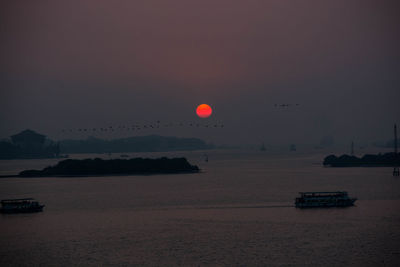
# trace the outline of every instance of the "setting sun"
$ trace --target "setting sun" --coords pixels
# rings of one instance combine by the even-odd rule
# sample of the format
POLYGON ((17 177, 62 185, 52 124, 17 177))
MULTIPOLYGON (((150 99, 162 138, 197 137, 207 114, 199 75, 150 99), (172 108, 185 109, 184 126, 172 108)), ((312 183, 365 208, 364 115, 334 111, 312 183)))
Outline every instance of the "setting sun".
POLYGON ((209 105, 205 104, 202 104, 198 106, 196 110, 196 114, 201 118, 205 118, 209 117, 212 113, 212 109, 209 105))

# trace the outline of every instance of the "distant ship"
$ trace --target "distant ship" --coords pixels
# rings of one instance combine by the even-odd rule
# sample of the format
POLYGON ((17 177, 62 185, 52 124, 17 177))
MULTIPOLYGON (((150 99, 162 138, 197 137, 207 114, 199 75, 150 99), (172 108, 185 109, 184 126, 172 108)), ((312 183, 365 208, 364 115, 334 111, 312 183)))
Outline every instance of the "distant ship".
POLYGON ((266 151, 266 148, 263 142, 260 148, 260 151, 266 151))
POLYGON ((350 198, 347 192, 343 191, 339 191, 335 192, 300 192, 300 197, 295 199, 295 204, 296 208, 302 208, 323 207, 344 207, 353 206, 355 201, 358 199, 354 198, 350 198))
POLYGON ((37 201, 36 201, 32 198, 25 198, 23 199, 10 199, 2 200, 1 202, 1 206, 2 206, 0 211, 3 213, 22 213, 39 212, 43 211, 43 207, 46 205, 42 205, 37 201))

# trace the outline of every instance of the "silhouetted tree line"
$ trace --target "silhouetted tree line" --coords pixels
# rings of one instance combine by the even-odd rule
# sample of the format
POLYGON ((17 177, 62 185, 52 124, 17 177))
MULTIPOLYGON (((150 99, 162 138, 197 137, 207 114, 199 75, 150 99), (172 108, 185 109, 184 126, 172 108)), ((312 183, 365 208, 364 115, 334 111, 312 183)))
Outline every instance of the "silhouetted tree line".
POLYGON ((322 164, 326 166, 337 167, 366 167, 370 166, 379 167, 392 167, 400 165, 400 153, 390 152, 392 153, 379 154, 375 155, 371 154, 367 154, 360 158, 355 156, 343 155, 338 157, 334 155, 330 155, 325 158, 322 164))
POLYGON ((196 166, 189 163, 186 158, 173 158, 171 159, 164 157, 156 159, 143 158, 121 159, 104 160, 99 158, 82 160, 70 159, 60 161, 57 165, 44 168, 43 170, 27 170, 20 172, 19 176, 24 177, 62 176, 78 176, 101 175, 142 174, 158 174, 181 173, 199 172, 199 168, 196 166))

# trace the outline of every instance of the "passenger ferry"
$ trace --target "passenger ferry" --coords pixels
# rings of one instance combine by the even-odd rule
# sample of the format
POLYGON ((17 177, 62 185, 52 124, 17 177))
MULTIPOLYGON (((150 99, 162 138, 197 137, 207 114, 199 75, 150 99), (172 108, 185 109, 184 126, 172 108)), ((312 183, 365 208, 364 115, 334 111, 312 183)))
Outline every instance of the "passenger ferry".
POLYGON ((295 204, 296 208, 302 208, 323 207, 344 207, 353 206, 355 201, 358 199, 354 198, 350 198, 347 192, 343 191, 338 191, 334 192, 300 192, 300 197, 295 199, 295 204))
POLYGON ((10 199, 2 200, 1 202, 1 206, 2 206, 0 211, 3 213, 24 213, 35 212, 39 212, 43 211, 43 207, 45 206, 36 201, 32 198, 25 198, 21 199, 10 199))

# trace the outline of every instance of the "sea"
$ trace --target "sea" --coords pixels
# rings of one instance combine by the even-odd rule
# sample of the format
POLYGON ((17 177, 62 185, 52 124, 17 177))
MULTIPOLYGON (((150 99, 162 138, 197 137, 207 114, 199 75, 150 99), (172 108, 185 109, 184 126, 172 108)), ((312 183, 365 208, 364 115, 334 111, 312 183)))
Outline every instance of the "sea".
MULTIPOLYGON (((190 174, 112 176, 94 177, 0 178, 0 199, 32 197, 46 205, 43 212, 27 214, 0 214, 0 266, 400 266, 400 178, 392 176, 392 168, 329 168, 321 166, 325 153, 277 152, 251 150, 222 150, 167 152, 163 153, 128 153, 129 157, 186 157, 190 163, 198 165, 202 172, 190 174), (294 207, 294 200, 302 191, 347 191, 350 196, 358 199, 353 207, 335 208, 298 209, 294 207)), ((0 175, 14 174, 26 169, 40 169, 57 163, 60 159, 36 159, 32 160, 0 160, 0 175)), ((119 158, 121 154, 77 155, 70 158, 119 158)))

